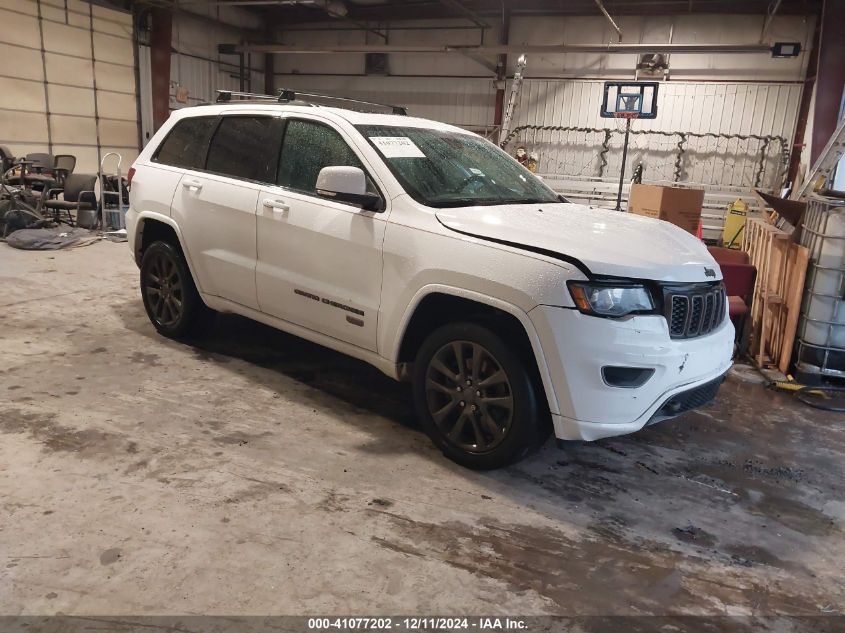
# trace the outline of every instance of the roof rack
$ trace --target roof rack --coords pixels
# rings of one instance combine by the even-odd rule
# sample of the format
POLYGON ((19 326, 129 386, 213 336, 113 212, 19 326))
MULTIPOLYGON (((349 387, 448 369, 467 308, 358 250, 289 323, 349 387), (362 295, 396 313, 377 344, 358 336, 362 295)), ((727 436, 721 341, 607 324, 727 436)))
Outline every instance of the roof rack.
POLYGON ((221 90, 217 90, 216 103, 224 103, 231 102, 235 96, 240 100, 264 102, 273 101, 279 103, 295 103, 301 105, 318 105, 311 102, 312 99, 318 99, 339 102, 337 106, 353 109, 355 104, 370 106, 389 109, 393 115, 407 115, 407 110, 404 106, 400 106, 316 93, 300 92, 289 89, 281 89, 277 95, 271 95, 221 90))

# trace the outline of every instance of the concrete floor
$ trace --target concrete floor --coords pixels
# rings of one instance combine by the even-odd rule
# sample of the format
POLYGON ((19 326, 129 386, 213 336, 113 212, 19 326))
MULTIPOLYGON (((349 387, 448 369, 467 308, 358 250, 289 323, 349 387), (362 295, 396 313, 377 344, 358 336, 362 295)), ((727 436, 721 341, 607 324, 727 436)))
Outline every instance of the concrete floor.
POLYGON ((496 473, 472 473, 445 460, 415 426, 406 389, 361 363, 240 318, 222 317, 212 341, 196 347, 158 337, 144 314, 137 287, 137 272, 125 244, 102 243, 63 252, 23 252, 0 246, 0 614, 408 614, 830 614, 845 611, 845 430, 842 416, 813 410, 734 374, 715 405, 632 436, 559 449, 551 442, 521 465, 496 473))

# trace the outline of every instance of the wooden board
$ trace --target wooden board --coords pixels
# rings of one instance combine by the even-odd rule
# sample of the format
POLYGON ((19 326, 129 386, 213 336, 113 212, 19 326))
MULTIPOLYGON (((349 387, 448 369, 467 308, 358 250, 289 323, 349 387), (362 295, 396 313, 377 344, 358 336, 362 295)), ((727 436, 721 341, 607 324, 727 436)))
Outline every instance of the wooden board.
POLYGON ((780 347, 778 369, 783 373, 787 373, 792 356, 798 323, 810 253, 808 248, 793 243, 790 250, 788 262, 786 295, 785 299, 787 314, 783 330, 783 339, 780 347))
POLYGON ((807 249, 792 242, 791 235, 760 219, 748 219, 742 246, 749 255, 750 261, 757 269, 757 273, 750 314, 751 332, 749 354, 754 363, 761 368, 771 364, 785 373, 789 366, 793 349, 809 256, 807 249))

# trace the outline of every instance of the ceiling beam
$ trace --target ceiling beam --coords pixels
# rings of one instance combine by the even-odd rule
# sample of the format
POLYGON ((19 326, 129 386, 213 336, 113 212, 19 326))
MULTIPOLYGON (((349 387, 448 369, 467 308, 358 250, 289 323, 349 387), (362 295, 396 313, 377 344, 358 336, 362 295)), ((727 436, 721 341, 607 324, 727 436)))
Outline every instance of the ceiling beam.
MULTIPOLYGON (((614 16, 631 15, 726 14, 745 14, 766 16, 772 0, 654 0, 604 0, 603 4, 614 16)), ((501 13, 503 5, 511 10, 513 17, 540 16, 587 16, 596 14, 596 0, 503 0, 461 0, 461 5, 471 12, 480 20, 497 20, 501 13)), ((429 19, 455 19, 455 13, 441 0, 407 0, 402 2, 390 2, 362 5, 349 4, 348 16, 360 21, 384 22, 429 19)), ((809 15, 819 14, 822 0, 783 0, 778 10, 778 14, 809 15)), ((292 5, 274 10, 289 23, 313 20, 313 13, 292 5)))
POLYGON ((281 44, 245 44, 222 45, 234 52, 243 52, 285 54, 380 53, 443 54, 453 53, 483 55, 512 54, 555 54, 580 53, 630 54, 653 53, 657 52, 668 53, 745 54, 771 54, 771 46, 764 44, 674 44, 668 43, 636 44, 576 45, 503 45, 499 44, 477 45, 443 45, 437 46, 415 45, 303 45, 281 44))

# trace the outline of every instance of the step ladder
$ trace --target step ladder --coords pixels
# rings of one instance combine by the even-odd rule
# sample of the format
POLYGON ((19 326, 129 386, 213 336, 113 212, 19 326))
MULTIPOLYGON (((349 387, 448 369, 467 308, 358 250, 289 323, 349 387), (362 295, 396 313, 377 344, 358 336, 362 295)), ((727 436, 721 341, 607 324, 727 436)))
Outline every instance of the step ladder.
POLYGON ((101 158, 98 174, 98 180, 100 188, 100 199, 101 231, 106 232, 109 225, 109 215, 114 216, 115 221, 111 223, 114 229, 119 230, 125 228, 125 205, 123 199, 123 176, 121 168, 122 164, 122 155, 116 152, 108 152, 101 158), (105 168, 107 160, 112 157, 117 158, 114 172, 108 173, 105 168), (106 181, 110 177, 114 178, 117 183, 117 192, 109 190, 106 181))
POLYGON ((511 85, 511 89, 510 93, 503 117, 499 139, 500 144, 504 142, 510 131, 523 80, 523 72, 527 63, 526 55, 520 55, 517 62, 513 79, 511 85))
POLYGON ((802 186, 795 197, 797 199, 803 198, 821 188, 830 178, 832 172, 845 152, 845 118, 843 118, 814 164, 802 186))

